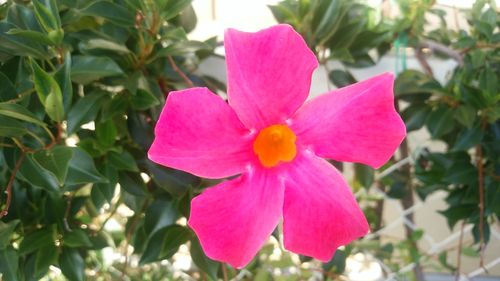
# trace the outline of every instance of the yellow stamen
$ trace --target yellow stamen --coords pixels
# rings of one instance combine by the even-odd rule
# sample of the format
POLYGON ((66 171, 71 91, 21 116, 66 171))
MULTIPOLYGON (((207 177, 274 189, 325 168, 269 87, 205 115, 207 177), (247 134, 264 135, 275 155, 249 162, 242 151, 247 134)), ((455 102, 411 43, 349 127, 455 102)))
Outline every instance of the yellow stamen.
POLYGON ((262 165, 269 168, 277 165, 281 162, 290 162, 296 157, 296 144, 295 146, 296 136, 292 130, 287 125, 272 125, 260 131, 256 139, 253 144, 253 149, 260 161, 262 165))

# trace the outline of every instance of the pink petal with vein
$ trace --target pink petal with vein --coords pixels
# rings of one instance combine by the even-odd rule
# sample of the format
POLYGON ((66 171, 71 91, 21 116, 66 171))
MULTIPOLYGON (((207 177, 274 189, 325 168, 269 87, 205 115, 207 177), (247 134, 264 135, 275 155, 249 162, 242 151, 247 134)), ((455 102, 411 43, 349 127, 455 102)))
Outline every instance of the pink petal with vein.
POLYGON ((282 213, 284 189, 283 185, 276 176, 270 175, 268 171, 253 171, 249 174, 245 174, 236 179, 224 182, 214 187, 208 189, 192 200, 190 217, 188 223, 190 227, 194 229, 207 256, 215 260, 226 262, 237 268, 241 268, 249 263, 268 238, 277 225, 282 213))
POLYGON ((235 110, 239 118, 248 128, 261 129, 270 125, 281 123, 295 112, 307 98, 309 92, 312 73, 318 64, 315 56, 298 33, 290 25, 277 25, 256 33, 250 33, 229 29, 225 33, 225 43, 228 85, 228 95, 229 103, 235 110))
POLYGON ((339 171, 325 160, 317 157, 310 152, 304 152, 289 166, 285 183, 285 194, 283 214, 284 218, 284 247, 293 252, 316 258, 325 262, 330 260, 338 247, 345 245, 369 232, 369 226, 352 193, 339 171))
POLYGON ((352 85, 338 89, 326 94, 322 95, 307 103, 299 110, 293 118, 292 130, 297 134, 298 138, 303 145, 308 146, 319 156, 330 158, 338 161, 357 162, 365 164, 378 168, 388 161, 402 141, 406 134, 405 126, 401 118, 395 110, 394 106, 393 87, 394 78, 392 74, 386 73, 352 85))
POLYGON ((252 140, 247 129, 241 123, 232 109, 220 98, 205 88, 193 88, 181 91, 171 92, 168 97, 165 106, 155 127, 155 139, 148 153, 149 158, 153 161, 169 167, 186 171, 201 177, 212 178, 221 178, 241 173, 246 170, 247 166, 255 157, 252 151, 252 140))

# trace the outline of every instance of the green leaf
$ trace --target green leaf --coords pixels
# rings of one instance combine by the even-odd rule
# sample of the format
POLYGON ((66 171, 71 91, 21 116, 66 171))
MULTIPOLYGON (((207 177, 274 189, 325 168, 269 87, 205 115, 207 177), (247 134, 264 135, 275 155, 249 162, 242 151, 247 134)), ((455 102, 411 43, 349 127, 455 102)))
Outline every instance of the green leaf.
POLYGON ((204 272, 213 280, 217 280, 217 274, 219 266, 219 263, 209 258, 205 255, 197 238, 196 237, 191 240, 190 250, 191 258, 198 268, 199 268, 204 272))
POLYGON ((341 17, 342 17, 343 3, 342 1, 317 1, 318 4, 315 9, 313 18, 311 23, 315 37, 325 41, 329 40, 329 35, 333 34, 338 28, 341 17))
POLYGON ((41 32, 30 30, 25 30, 17 28, 13 28, 6 33, 10 35, 15 35, 18 37, 24 38, 30 40, 36 41, 43 44, 48 45, 54 45, 54 42, 50 39, 48 35, 41 32))
POLYGON ((415 104, 408 107, 402 112, 402 116, 405 122, 406 127, 408 132, 420 129, 423 125, 424 125, 429 113, 431 112, 431 108, 424 104, 415 104))
POLYGON ((2 87, 0 87, 0 101, 6 101, 17 98, 16 92, 17 94, 16 89, 15 87, 10 80, 4 73, 0 72, 0 85, 2 85, 2 87))
POLYGON ((111 147, 115 142, 117 136, 117 132, 113 119, 109 119, 103 122, 99 122, 95 124, 95 130, 97 139, 100 145, 104 147, 111 147))
POLYGON ((435 110, 430 113, 426 121, 427 127, 433 139, 437 139, 449 132, 453 129, 453 113, 452 109, 442 106, 435 110))
POLYGON ((457 121, 468 128, 472 128, 472 127, 477 116, 477 111, 472 107, 468 105, 460 105, 456 110, 454 116, 457 121))
POLYGON ((18 27, 10 23, 4 22, 0 22, 0 42, 3 42, 0 45, 0 51, 4 52, 8 54, 16 55, 21 56, 32 56, 39 59, 46 59, 50 57, 46 46, 28 39, 14 35, 7 34, 7 32, 13 28, 17 28, 18 27))
POLYGON ((108 183, 102 183, 94 184, 91 191, 91 197, 94 204, 99 210, 105 202, 110 203, 114 195, 116 187, 118 180, 118 175, 117 170, 106 162, 98 168, 108 180, 108 183))
POLYGON ((14 119, 6 117, 0 115, 0 137, 19 137, 24 135, 29 132, 28 131, 23 125, 22 123, 14 119))
POLYGON ((182 171, 169 168, 162 166, 156 164, 151 161, 147 161, 146 164, 148 168, 149 175, 156 184, 161 188, 165 190, 174 196, 181 197, 188 191, 189 187, 197 187, 200 183, 200 178, 188 173, 182 171))
POLYGON ((374 180, 374 169, 366 165, 360 164, 354 164, 355 166, 355 177, 356 179, 363 187, 368 188, 373 184, 374 180))
POLYGON ((102 98, 106 97, 106 94, 101 92, 94 92, 79 99, 76 103, 71 109, 68 114, 67 121, 67 134, 70 135, 77 131, 80 127, 82 125, 95 119, 100 108, 99 102, 102 98))
POLYGON ((161 16, 164 20, 168 20, 176 16, 187 7, 193 1, 191 0, 162 0, 157 2, 159 2, 159 8, 161 12, 161 16))
POLYGON ((347 258, 346 254, 344 250, 337 249, 333 257, 328 263, 324 263, 322 268, 326 271, 331 271, 333 268, 335 273, 339 273, 340 274, 344 272, 345 271, 346 263, 346 258, 347 258))
POLYGON ((66 185, 73 185, 91 183, 106 182, 106 178, 99 173, 96 168, 93 159, 83 150, 74 146, 73 151, 73 156, 70 161, 67 175, 66 180, 66 185))
POLYGON ((122 153, 118 153, 112 151, 108 153, 108 158, 107 158, 110 164, 114 166, 117 170, 122 170, 134 172, 138 172, 139 170, 137 166, 136 162, 133 156, 127 151, 122 151, 122 153))
POLYGON ((338 88, 344 87, 357 82, 356 80, 349 71, 335 70, 334 70, 329 73, 329 78, 332 83, 338 88))
POLYGON ((63 239, 63 243, 65 247, 75 248, 82 247, 87 247, 89 248, 93 246, 93 245, 90 240, 87 233, 84 230, 80 229, 74 229, 70 232, 65 233, 63 239))
POLYGON ((125 46, 109 40, 98 38, 93 38, 89 40, 81 43, 80 44, 79 46, 81 51, 85 53, 91 50, 97 49, 111 51, 114 53, 118 53, 123 55, 131 53, 131 51, 125 46))
POLYGON ((64 114, 64 110, 61 90, 55 79, 41 68, 38 65, 33 59, 32 61, 33 77, 36 91, 41 102, 50 118, 55 121, 62 121, 64 114))
POLYGON ((130 194, 136 196, 143 197, 147 195, 146 191, 146 187, 144 182, 142 178, 139 174, 135 173, 123 173, 123 172, 119 174, 119 181, 121 188, 130 194))
POLYGON ((56 146, 48 150, 42 150, 37 152, 33 155, 33 159, 43 168, 50 172, 56 177, 61 187, 64 184, 68 170, 68 166, 69 162, 73 155, 73 151, 71 148, 64 146, 56 146))
POLYGON ((57 249, 53 243, 52 244, 48 244, 43 246, 39 249, 36 251, 35 264, 35 276, 42 276, 46 275, 48 271, 50 266, 56 264, 58 259, 59 253, 57 249))
POLYGON ((0 221, 0 251, 5 250, 10 244, 11 236, 20 221, 16 219, 11 221, 7 223, 0 221))
POLYGON ((42 1, 46 3, 44 3, 40 0, 32 1, 36 18, 39 23, 44 29, 47 33, 53 30, 58 30, 61 28, 61 24, 58 11, 57 10, 57 6, 54 0, 42 1))
POLYGON ((122 70, 115 61, 108 57, 82 56, 74 56, 72 61, 71 72, 71 78, 75 83, 86 84, 105 77, 121 75, 124 74, 122 70))
POLYGON ((188 241, 191 237, 191 231, 185 227, 177 225, 172 225, 174 226, 165 227, 157 231, 152 237, 148 239, 146 247, 138 264, 143 265, 152 262, 170 258, 177 252, 180 246, 188 241))
POLYGON ((136 94, 131 96, 131 105, 133 109, 138 110, 145 110, 160 104, 160 101, 152 94, 148 91, 142 89, 138 89, 136 93, 136 94))
POLYGON ((34 232, 30 233, 25 236, 20 244, 19 249, 19 255, 26 255, 31 253, 48 245, 54 245, 56 239, 55 234, 54 228, 50 227, 34 231, 34 232))
POLYGON ((67 248, 63 248, 62 253, 59 258, 59 266, 61 270, 65 277, 69 280, 80 281, 84 281, 84 274, 85 264, 83 259, 76 249, 67 248))
POLYGON ((469 129, 465 129, 458 135, 457 140, 455 144, 452 149, 453 151, 460 150, 467 150, 479 143, 480 143, 483 137, 483 132, 479 126, 475 126, 475 127, 469 129))
POLYGON ((37 116, 32 113, 24 107, 20 105, 11 103, 0 103, 0 115, 4 115, 13 118, 31 123, 44 127, 46 126, 46 124, 40 120, 39 120, 37 116))
POLYGON ((23 179, 31 185, 44 189, 50 192, 55 192, 59 190, 57 179, 53 175, 53 174, 41 168, 32 157, 31 155, 27 155, 24 160, 17 174, 19 178, 23 179))
POLYGON ((162 198, 158 198, 149 206, 145 213, 144 226, 146 233, 149 233, 149 235, 153 235, 157 231, 162 228, 169 226, 175 223, 178 214, 173 201, 162 198))
POLYGON ((198 41, 179 41, 159 50, 149 61, 151 62, 160 57, 172 56, 183 55, 195 52, 201 50, 206 50, 211 48, 206 43, 198 41))
POLYGON ((471 247, 463 247, 462 250, 461 254, 465 255, 466 256, 475 258, 480 257, 480 255, 479 251, 471 247))
POLYGON ((19 256, 17 251, 11 247, 9 247, 3 250, 0 250, 0 273, 2 273, 2 278, 6 281, 16 281, 18 280, 17 276, 18 272, 19 256))
POLYGON ((86 8, 80 11, 81 14, 84 15, 104 18, 105 19, 115 24, 120 25, 127 27, 133 26, 135 21, 135 14, 121 5, 116 4, 112 2, 104 1, 96 1, 90 5, 86 8))
POLYGON ((54 75, 54 78, 59 86, 62 92, 63 103, 65 112, 69 111, 71 104, 73 95, 73 91, 71 79, 71 55, 69 51, 64 54, 64 62, 56 72, 54 75))

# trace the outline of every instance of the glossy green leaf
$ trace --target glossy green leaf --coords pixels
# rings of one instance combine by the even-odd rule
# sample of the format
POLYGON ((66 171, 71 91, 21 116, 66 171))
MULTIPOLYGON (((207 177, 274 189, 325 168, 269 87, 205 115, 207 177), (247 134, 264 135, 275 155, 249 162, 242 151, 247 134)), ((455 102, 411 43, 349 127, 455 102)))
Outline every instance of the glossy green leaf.
POLYGON ((0 221, 0 251, 1 251, 5 250, 10 243, 12 233, 13 233, 20 221, 16 219, 7 223, 0 221))
POLYGON ((18 177, 24 180, 33 186, 44 189, 50 192, 56 192, 60 189, 56 178, 49 172, 38 165, 31 155, 27 155, 24 160, 18 172, 18 177))
POLYGON ((57 179, 61 187, 64 184, 68 170, 68 166, 69 162, 73 155, 73 151, 71 148, 64 146, 55 146, 48 150, 42 150, 38 152, 33 155, 33 159, 42 167, 53 174, 57 179))
POLYGON ((61 90, 55 79, 51 75, 46 72, 34 61, 32 61, 33 77, 36 91, 41 102, 44 106, 47 114, 52 120, 57 121, 62 121, 64 114, 64 110, 62 94, 61 90))
POLYGON ((444 135, 449 132, 453 129, 453 110, 449 108, 443 106, 438 108, 430 113, 426 121, 427 127, 430 133, 433 138, 438 138, 444 135))
POLYGON ((185 227, 177 225, 170 226, 160 229, 148 240, 147 245, 138 264, 143 265, 152 262, 165 259, 171 258, 178 250, 180 246, 188 241, 191 237, 191 231, 185 227))
POLYGON ((112 119, 108 119, 108 120, 103 122, 99 122, 95 124, 95 130, 97 139, 100 145, 104 147, 109 147, 113 145, 115 143, 117 135, 117 131, 114 123, 112 119))
POLYGON ((137 164, 134 158, 130 153, 126 151, 122 151, 121 153, 113 152, 113 151, 108 153, 108 160, 110 164, 114 166, 117 170, 121 170, 135 172, 139 171, 137 164))
POLYGON ((0 73, 0 85, 2 85, 2 87, 0 87, 0 101, 7 101, 13 99, 17 97, 15 87, 7 76, 1 72, 0 73))
POLYGON ((122 6, 112 2, 106 1, 95 1, 87 7, 79 12, 83 15, 98 17, 103 18, 115 24, 116 24, 128 27, 133 26, 135 18, 135 14, 131 11, 122 6))
POLYGON ((119 174, 119 181, 121 188, 127 192, 132 195, 141 197, 146 196, 146 186, 143 180, 139 174, 135 173, 123 173, 123 172, 119 174))
POLYGON ((72 248, 85 247, 91 247, 93 246, 89 238, 89 234, 83 230, 81 229, 72 229, 72 231, 65 233, 63 237, 63 242, 64 246, 72 248))
POLYGON ((200 269, 207 274, 207 276, 213 280, 217 280, 217 274, 219 267, 219 263, 209 258, 205 255, 197 238, 193 238, 190 243, 190 251, 191 257, 193 261, 196 265, 200 269))
POLYGON ((157 2, 159 2, 159 7, 162 12, 161 15, 164 20, 167 20, 172 18, 176 16, 188 6, 192 1, 193 0, 162 0, 157 2))
POLYGON ((73 152, 73 156, 70 161, 67 175, 66 180, 66 185, 71 185, 91 183, 106 182, 106 178, 98 172, 95 165, 93 160, 84 150, 74 147, 76 148, 72 148, 73 152))
POLYGON ((24 255, 29 254, 48 245, 54 245, 56 239, 54 229, 50 227, 44 228, 25 235, 19 246, 19 254, 24 255))
POLYGON ((49 37, 47 34, 41 32, 30 30, 25 30, 17 28, 13 28, 7 32, 7 34, 12 35, 14 35, 18 37, 23 38, 30 40, 36 41, 43 44, 48 45, 54 45, 54 43, 49 37))
POLYGON ((469 129, 465 129, 458 135, 457 140, 454 146, 453 145, 453 150, 467 150, 479 143, 482 139, 484 134, 483 133, 482 129, 478 126, 469 129))
POLYGON ((0 103, 0 115, 3 115, 20 120, 28 122, 44 127, 47 125, 43 122, 35 115, 24 107, 20 105, 12 103, 0 103))
POLYGON ((28 130, 24 127, 22 123, 17 121, 17 120, 3 116, 0 115, 0 137, 20 137, 28 133, 28 130))
POLYGON ((84 281, 84 275, 85 263, 82 257, 76 249, 67 248, 63 248, 61 255, 59 257, 59 266, 61 270, 65 277, 69 280, 80 281, 84 281))
POLYGON ((44 29, 47 33, 53 30, 57 30, 61 28, 61 24, 58 11, 57 10, 57 6, 54 0, 33 0, 33 4, 35 15, 39 23, 44 29))
POLYGON ((135 95, 131 96, 131 105, 133 109, 138 110, 145 110, 149 108, 160 104, 160 101, 152 94, 148 91, 142 89, 138 89, 135 95))
POLYGON ((57 264, 59 254, 58 250, 54 244, 46 244, 36 251, 35 256, 35 266, 34 270, 35 276, 42 276, 46 275, 48 271, 50 266, 57 264))
POLYGON ((79 130, 80 126, 95 119, 100 107, 98 102, 106 96, 103 92, 94 92, 79 99, 76 103, 71 109, 68 113, 67 124, 67 133, 70 135, 79 130))
POLYGON ((50 57, 47 47, 39 43, 32 40, 21 37, 16 35, 8 34, 8 31, 14 28, 18 27, 14 25, 6 22, 0 22, 0 40, 3 44, 0 44, 0 51, 20 56, 32 56, 36 58, 43 59, 50 57))
POLYGON ((335 70, 334 70, 329 73, 329 78, 332 83, 338 88, 344 87, 357 82, 357 81, 352 75, 349 71, 335 70))
POLYGON ((54 75, 54 78, 60 87, 62 94, 63 103, 65 112, 69 111, 72 102, 73 96, 73 89, 71 79, 71 64, 72 66, 71 54, 67 51, 64 55, 64 62, 56 72, 54 75))
POLYGON ((74 56, 72 59, 71 74, 71 78, 75 83, 86 84, 105 77, 121 75, 124 74, 122 70, 115 61, 108 57, 82 56, 74 56))
POLYGON ((6 281, 15 281, 19 280, 17 276, 18 276, 19 256, 17 251, 11 247, 5 248, 7 249, 0 250, 0 273, 2 273, 2 278, 6 281))

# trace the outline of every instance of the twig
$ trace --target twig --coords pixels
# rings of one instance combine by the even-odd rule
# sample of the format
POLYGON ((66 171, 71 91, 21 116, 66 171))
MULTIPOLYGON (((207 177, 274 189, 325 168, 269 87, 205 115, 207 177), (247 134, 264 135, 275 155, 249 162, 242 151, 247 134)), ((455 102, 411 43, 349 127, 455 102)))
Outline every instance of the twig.
POLYGON ((124 280, 126 273, 128 265, 128 250, 129 242, 131 238, 133 232, 134 232, 138 222, 141 215, 145 210, 148 205, 149 201, 149 200, 146 199, 139 213, 136 213, 132 219, 132 221, 129 228, 126 233, 126 238, 125 242, 124 253, 125 259, 120 280, 124 280))
POLYGON ((179 68, 171 56, 167 56, 167 58, 174 71, 180 76, 189 87, 193 87, 195 86, 193 82, 189 79, 183 71, 179 69, 179 68))
POLYGON ((224 281, 228 281, 229 280, 228 277, 227 270, 224 264, 225 263, 221 263, 221 267, 223 275, 223 279, 224 281))
POLYGON ((459 281, 460 277, 461 263, 461 255, 463 243, 463 236, 465 224, 465 219, 462 223, 460 233, 458 245, 457 262, 457 266, 456 270, 455 281, 459 281))
POLYGON ((426 59, 424 54, 422 50, 422 48, 416 48, 415 52, 415 56, 424 70, 427 75, 431 77, 434 77, 432 68, 430 66, 426 59))
POLYGON ((430 40, 422 40, 417 47, 417 49, 420 48, 428 48, 432 50, 433 51, 444 54, 453 59, 461 66, 463 65, 463 55, 459 52, 443 44, 430 40))
POLYGON ((70 213, 73 196, 72 194, 71 194, 67 196, 66 201, 67 203, 64 216, 63 221, 65 227, 68 232, 72 232, 72 230, 69 225, 68 222, 68 218, 70 213))
MULTIPOLYGON (((407 193, 405 197, 401 199, 401 204, 405 210, 411 208, 414 204, 413 191, 413 187, 410 180, 411 172, 411 167, 407 165, 401 167, 403 172, 406 176, 408 180, 408 187, 407 193)), ((415 275, 415 279, 421 281, 425 280, 422 267, 418 259, 414 264, 413 271, 415 275)), ((405 159, 410 158, 409 145, 406 137, 402 142, 400 146, 400 153, 401 158, 405 159)), ((418 251, 418 247, 417 243, 411 239, 412 232, 413 234, 413 229, 406 224, 404 224, 405 228, 406 237, 410 242, 410 246, 414 249, 418 251)), ((409 213, 405 215, 405 219, 413 224, 414 222, 414 213, 409 213)), ((398 100, 395 100, 395 110, 400 113, 398 100)))
POLYGON ((479 197, 479 210, 480 212, 479 217, 480 247, 480 264, 479 264, 481 268, 485 269, 485 273, 487 271, 484 267, 485 242, 484 239, 484 181, 483 160, 482 147, 480 143, 476 147, 477 164, 478 172, 479 197))
POLYGON ((5 205, 3 209, 0 213, 0 218, 1 218, 7 215, 8 213, 11 202, 12 196, 12 186, 15 179, 17 173, 20 168, 22 163, 23 163, 25 157, 25 153, 26 152, 22 151, 20 156, 15 165, 14 169, 13 169, 5 190, 6 196, 6 201, 5 205))

